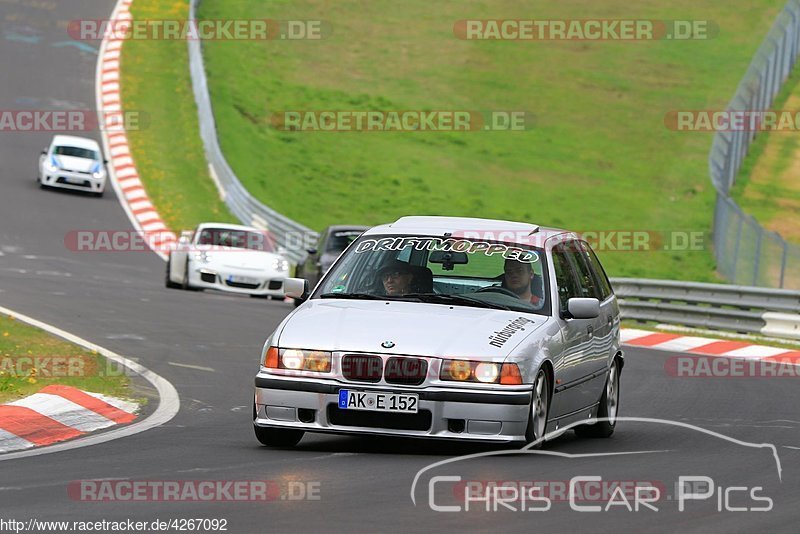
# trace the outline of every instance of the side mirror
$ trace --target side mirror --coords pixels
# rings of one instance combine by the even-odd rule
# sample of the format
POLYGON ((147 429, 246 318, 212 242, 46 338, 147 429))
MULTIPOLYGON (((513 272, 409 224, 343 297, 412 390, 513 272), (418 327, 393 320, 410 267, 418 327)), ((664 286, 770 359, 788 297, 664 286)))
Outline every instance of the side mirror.
POLYGON ((309 255, 313 255, 317 253, 318 252, 316 248, 312 247, 305 250, 309 255))
POLYGON ((188 246, 191 242, 191 237, 188 235, 183 234, 179 237, 178 241, 178 245, 183 246, 188 246))
POLYGON ((567 307, 569 314, 576 319, 592 319, 598 317, 600 314, 600 304, 598 299, 594 298, 569 298, 567 307))
POLYGON ((285 295, 291 298, 302 299, 306 299, 308 292, 308 281, 301 278, 288 278, 284 280, 284 291, 285 295))
POLYGON ((103 164, 106 165, 110 162, 106 159, 103 159, 103 164))
POLYGON ((43 150, 42 148, 41 154, 43 155, 47 155, 48 151, 48 149, 46 146, 43 150))

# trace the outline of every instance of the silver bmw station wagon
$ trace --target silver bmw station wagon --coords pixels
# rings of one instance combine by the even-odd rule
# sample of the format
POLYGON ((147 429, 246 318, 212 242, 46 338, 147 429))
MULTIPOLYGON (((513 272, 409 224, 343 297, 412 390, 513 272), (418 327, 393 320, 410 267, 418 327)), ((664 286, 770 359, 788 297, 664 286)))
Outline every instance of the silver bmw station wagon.
POLYGON ((619 307, 607 277, 592 249, 574 233, 525 223, 469 218, 431 217, 403 217, 395 222, 367 230, 346 249, 312 291, 305 280, 292 278, 285 280, 286 295, 306 301, 286 317, 266 341, 256 379, 253 412, 256 438, 266 446, 295 446, 307 431, 501 442, 527 442, 539 447, 548 436, 570 424, 580 436, 608 437, 614 432, 619 400, 620 375, 624 361, 620 345, 619 307))

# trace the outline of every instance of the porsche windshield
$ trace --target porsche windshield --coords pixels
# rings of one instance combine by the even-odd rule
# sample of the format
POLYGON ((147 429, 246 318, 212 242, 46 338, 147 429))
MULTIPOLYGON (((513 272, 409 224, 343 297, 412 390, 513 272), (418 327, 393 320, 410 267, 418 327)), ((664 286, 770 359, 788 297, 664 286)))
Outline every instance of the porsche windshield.
POLYGON ((543 266, 544 253, 541 249, 517 244, 473 239, 424 236, 382 236, 360 237, 326 276, 315 293, 313 298, 336 298, 402 300, 454 305, 514 310, 550 315, 548 291, 547 269, 543 266))
POLYGON ((272 252, 276 249, 270 235, 266 233, 234 229, 216 228, 203 228, 197 238, 197 245, 207 245, 217 247, 223 247, 244 249, 268 252, 272 252))

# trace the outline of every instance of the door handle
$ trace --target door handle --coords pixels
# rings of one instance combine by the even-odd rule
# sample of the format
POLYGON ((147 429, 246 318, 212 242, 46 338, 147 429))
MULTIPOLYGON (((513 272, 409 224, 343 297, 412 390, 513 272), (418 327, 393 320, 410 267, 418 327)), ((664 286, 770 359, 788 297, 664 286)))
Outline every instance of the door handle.
POLYGON ((593 326, 588 326, 587 329, 587 333, 590 338, 593 337, 594 331, 594 330, 593 326))
POLYGON ((608 326, 611 326, 613 322, 612 316, 610 315, 608 315, 607 318, 607 322, 608 326))

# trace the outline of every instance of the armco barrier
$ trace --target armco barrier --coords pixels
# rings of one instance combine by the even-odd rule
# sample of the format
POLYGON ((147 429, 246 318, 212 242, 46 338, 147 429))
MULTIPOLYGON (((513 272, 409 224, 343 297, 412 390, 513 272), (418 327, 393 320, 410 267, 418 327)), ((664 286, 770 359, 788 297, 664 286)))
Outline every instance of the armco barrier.
MULTIPOLYGON (((202 42, 198 39, 188 39, 190 69, 194 94, 198 110, 200 132, 209 166, 209 170, 219 189, 222 198, 233 214, 245 224, 268 230, 274 235, 278 245, 286 250, 286 255, 295 263, 299 262, 307 255, 303 243, 316 239, 317 235, 314 231, 296 222, 268 207, 250 195, 237 177, 225 158, 219 145, 216 128, 202 55, 202 42)), ((196 10, 199 0, 190 0, 190 19, 195 20, 196 10)))
POLYGON ((657 280, 613 278, 611 281, 620 304, 623 319, 641 321, 652 321, 670 324, 755 334, 790 339, 800 339, 800 291, 691 282, 657 280))

